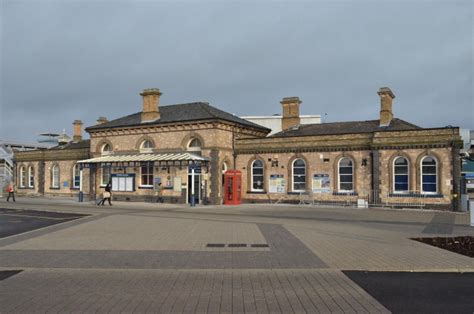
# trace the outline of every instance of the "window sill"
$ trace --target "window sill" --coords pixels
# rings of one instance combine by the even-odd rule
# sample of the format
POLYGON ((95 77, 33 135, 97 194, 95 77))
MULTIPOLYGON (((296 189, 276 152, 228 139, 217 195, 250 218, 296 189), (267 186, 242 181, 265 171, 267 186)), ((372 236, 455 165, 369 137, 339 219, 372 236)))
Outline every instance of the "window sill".
POLYGON ((152 189, 155 187, 151 186, 138 186, 138 189, 152 189))
POLYGON ((403 198, 442 198, 445 196, 444 195, 437 193, 389 193, 388 197, 403 198))
POLYGON ((338 192, 333 192, 333 195, 336 196, 358 196, 358 193, 354 191, 336 191, 338 192))
POLYGON ((286 195, 298 195, 305 194, 309 194, 309 192, 307 191, 291 191, 286 193, 288 194, 286 195))

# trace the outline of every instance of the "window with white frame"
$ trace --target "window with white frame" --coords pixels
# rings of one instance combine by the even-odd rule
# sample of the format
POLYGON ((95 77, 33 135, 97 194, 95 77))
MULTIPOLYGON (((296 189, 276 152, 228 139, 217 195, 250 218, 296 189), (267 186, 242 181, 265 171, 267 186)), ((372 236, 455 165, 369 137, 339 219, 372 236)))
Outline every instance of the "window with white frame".
POLYGON ((353 190, 353 161, 349 158, 345 157, 341 159, 340 159, 338 167, 338 182, 339 186, 337 190, 342 191, 352 192, 353 190))
POLYGON ((111 153, 112 152, 112 148, 110 144, 106 143, 102 145, 101 151, 102 155, 107 155, 111 153))
POLYGON ((24 166, 21 166, 20 169, 20 187, 24 188, 26 185, 26 171, 24 166))
POLYGON ((101 186, 105 186, 110 182, 111 176, 111 167, 109 166, 103 166, 102 168, 101 185, 101 186))
POLYGON ((151 163, 143 163, 141 166, 141 186, 153 186, 153 164, 151 163))
POLYGON ((73 167, 73 188, 80 188, 80 166, 81 165, 77 164, 73 167))
POLYGON ((256 160, 252 162, 251 169, 251 191, 261 192, 264 191, 264 166, 262 161, 260 160, 256 160))
POLYGON ((430 156, 422 158, 421 165, 421 193, 437 193, 438 190, 437 185, 437 162, 435 158, 430 156))
POLYGON ((34 186, 34 168, 33 166, 29 166, 28 171, 28 186, 29 188, 33 188, 34 186))
POLYGON ((51 170, 51 187, 53 188, 57 188, 61 187, 59 185, 60 177, 59 166, 54 164, 51 170))
POLYGON ((293 182, 292 191, 295 192, 304 192, 306 189, 306 164, 304 160, 302 159, 297 159, 293 161, 292 166, 292 174, 293 182))
POLYGON ((192 138, 189 142, 187 148, 187 150, 191 152, 196 155, 201 155, 201 149, 202 144, 200 140, 196 138, 192 138))
POLYGON ((393 163, 393 191, 396 193, 405 193, 409 191, 409 164, 407 159, 403 157, 397 157, 393 163))
POLYGON ((143 140, 140 146, 140 152, 152 152, 152 151, 154 147, 152 141, 148 140, 143 140))

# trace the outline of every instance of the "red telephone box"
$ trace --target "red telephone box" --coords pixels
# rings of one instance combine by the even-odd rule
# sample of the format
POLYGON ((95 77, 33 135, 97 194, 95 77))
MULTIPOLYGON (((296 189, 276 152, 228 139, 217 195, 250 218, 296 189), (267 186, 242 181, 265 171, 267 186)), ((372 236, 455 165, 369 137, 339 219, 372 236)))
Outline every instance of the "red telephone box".
POLYGON ((227 170, 224 175, 225 182, 224 183, 224 204, 229 205, 236 205, 241 204, 241 172, 238 170, 227 170))

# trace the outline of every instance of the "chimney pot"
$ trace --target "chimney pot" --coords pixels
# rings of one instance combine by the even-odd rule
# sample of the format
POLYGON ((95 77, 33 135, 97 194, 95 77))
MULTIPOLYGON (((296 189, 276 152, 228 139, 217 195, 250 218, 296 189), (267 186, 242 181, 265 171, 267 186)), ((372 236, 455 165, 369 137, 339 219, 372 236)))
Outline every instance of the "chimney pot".
POLYGON ((378 92, 377 92, 380 98, 380 107, 381 105, 380 114, 380 127, 385 127, 389 126, 393 118, 392 103, 395 96, 391 89, 387 87, 381 87, 378 92))
POLYGON ((297 97, 284 97, 281 102, 283 111, 282 118, 282 130, 284 131, 288 130, 293 127, 298 127, 300 124, 299 105, 303 102, 297 97))
POLYGON ((158 88, 151 88, 145 89, 139 94, 143 97, 143 109, 141 117, 142 122, 146 122, 153 121, 160 119, 159 105, 160 97, 162 94, 158 88))
POLYGON ((73 140, 74 142, 78 142, 82 140, 82 126, 83 124, 81 120, 74 120, 73 125, 74 132, 73 136, 73 140))
POLYGON ((108 119, 105 117, 102 116, 98 118, 97 121, 98 124, 102 124, 108 122, 108 119))

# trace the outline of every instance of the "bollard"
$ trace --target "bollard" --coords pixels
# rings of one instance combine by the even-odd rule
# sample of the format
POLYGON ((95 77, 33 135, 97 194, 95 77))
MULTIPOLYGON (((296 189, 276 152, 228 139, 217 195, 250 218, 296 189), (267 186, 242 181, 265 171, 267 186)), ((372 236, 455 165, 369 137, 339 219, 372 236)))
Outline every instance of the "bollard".
POLYGON ((474 201, 472 200, 470 200, 469 203, 470 220, 470 224, 473 228, 474 226, 474 201))
POLYGON ((83 202, 83 193, 81 190, 78 195, 78 202, 83 202))

